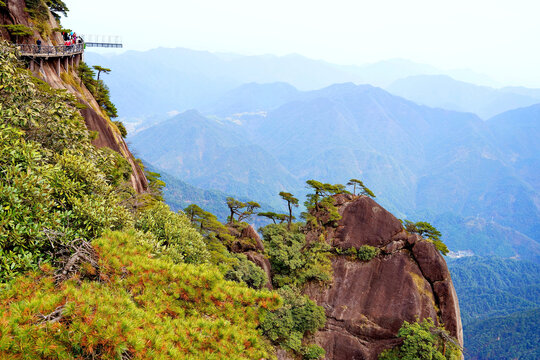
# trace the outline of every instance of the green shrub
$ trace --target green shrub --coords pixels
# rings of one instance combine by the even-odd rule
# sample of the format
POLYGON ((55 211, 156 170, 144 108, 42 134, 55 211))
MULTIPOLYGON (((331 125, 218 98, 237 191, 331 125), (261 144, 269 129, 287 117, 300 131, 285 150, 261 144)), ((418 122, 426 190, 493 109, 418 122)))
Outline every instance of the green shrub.
POLYGON ((412 233, 416 233, 424 238, 433 242, 435 246, 443 255, 447 255, 449 251, 448 247, 440 240, 441 234, 434 226, 427 222, 418 222, 414 223, 408 220, 402 220, 406 231, 412 233))
POLYGON ((461 359, 461 351, 453 342, 448 340, 447 332, 441 327, 436 327, 430 317, 421 322, 409 323, 405 321, 399 331, 397 336, 403 339, 402 345, 393 349, 385 350, 379 357, 380 360, 395 360, 399 359, 410 360, 456 360, 461 359))
POLYGON ((367 245, 364 245, 359 248, 358 248, 356 252, 356 256, 359 260, 364 261, 368 261, 374 258, 380 253, 380 249, 379 248, 367 245))
POLYGON ((301 286, 307 282, 313 280, 326 283, 330 281, 332 277, 331 266, 329 257, 330 247, 324 240, 315 241, 310 244, 306 244, 305 235, 298 230, 298 225, 288 232, 286 224, 271 224, 261 229, 265 244, 266 252, 272 266, 274 284, 278 287, 289 285, 301 286))
POLYGON ((176 251, 181 254, 185 262, 194 264, 207 262, 208 258, 208 251, 201 235, 192 227, 188 218, 182 213, 173 213, 165 203, 157 202, 151 207, 140 212, 135 222, 135 228, 146 233, 148 232, 154 235, 158 245, 176 251))
POLYGON ((322 359, 325 355, 325 350, 319 346, 315 344, 311 344, 304 347, 302 351, 303 359, 308 360, 322 359))
POLYGON ((78 75, 82 82, 94 97, 101 108, 110 118, 118 117, 117 110, 115 106, 110 99, 110 91, 104 81, 100 79, 99 80, 95 79, 95 73, 93 69, 89 67, 85 62, 81 62, 77 70, 78 75))
POLYGON ((256 289, 260 289, 267 283, 268 279, 266 273, 258 266, 251 261, 247 259, 246 255, 242 254, 231 254, 237 261, 231 265, 230 269, 225 273, 225 279, 234 281, 239 282, 244 282, 248 287, 256 289))
POLYGON ((273 311, 267 311, 261 322, 261 328, 264 334, 271 339, 274 343, 278 344, 284 348, 301 354, 304 353, 306 359, 315 359, 324 356, 324 351, 316 345, 303 345, 302 340, 305 334, 314 332, 323 327, 326 321, 325 313, 323 308, 317 305, 305 295, 299 295, 299 290, 286 286, 277 291, 282 297, 284 302, 282 307, 273 311), (309 357, 317 354, 319 357, 309 357))
POLYGON ((2 100, 0 110, 0 282, 28 269, 35 269, 40 262, 50 260, 51 246, 43 231, 50 230, 60 235, 65 242, 77 238, 92 239, 108 229, 119 229, 130 225, 132 221, 131 215, 121 204, 128 194, 119 191, 129 176, 130 171, 129 164, 118 154, 106 149, 97 149, 91 143, 90 135, 76 107, 76 100, 73 96, 52 89, 45 83, 32 77, 30 73, 17 67, 18 63, 14 50, 4 43, 0 43, 0 96, 2 100))
POLYGON ((132 232, 124 233, 107 233, 92 243, 99 256, 100 281, 88 281, 77 275, 60 286, 55 285, 52 266, 43 265, 40 270, 17 278, 0 291, 0 359, 232 359, 270 359, 274 350, 258 329, 263 311, 276 309, 281 303, 279 296, 266 290, 254 290, 233 282, 225 281, 215 267, 186 264, 175 264, 168 259, 149 256, 152 248, 137 243, 132 232))
POLYGON ((113 121, 113 122, 116 126, 118 129, 120 133, 123 138, 126 138, 127 134, 128 134, 126 129, 124 125, 121 121, 113 121))

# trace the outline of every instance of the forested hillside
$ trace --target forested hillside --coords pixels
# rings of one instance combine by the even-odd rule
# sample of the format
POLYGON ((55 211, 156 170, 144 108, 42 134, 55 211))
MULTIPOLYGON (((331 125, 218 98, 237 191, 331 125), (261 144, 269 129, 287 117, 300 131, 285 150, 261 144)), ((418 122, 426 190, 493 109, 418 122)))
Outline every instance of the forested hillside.
POLYGON ((464 329, 466 359, 536 359, 540 353, 540 335, 538 331, 540 302, 540 265, 513 259, 490 259, 474 257, 451 260, 448 263, 460 302, 460 306, 464 329))
POLYGON ((262 271, 246 264, 247 260, 229 253, 222 244, 214 244, 210 249, 202 235, 194 229, 185 214, 172 212, 159 199, 159 193, 138 194, 129 186, 130 167, 122 156, 106 148, 98 149, 90 143, 94 134, 87 130, 79 111, 80 105, 74 96, 55 90, 20 67, 15 50, 1 42, 0 47, 0 120, 0 323, 0 358, 59 358, 144 359, 189 357, 198 358, 252 358, 271 357, 275 350, 258 329, 265 311, 276 309, 282 304, 279 296, 264 290, 251 289, 243 282, 241 272, 230 278, 238 282, 225 281, 225 274, 241 266, 262 277, 262 271))

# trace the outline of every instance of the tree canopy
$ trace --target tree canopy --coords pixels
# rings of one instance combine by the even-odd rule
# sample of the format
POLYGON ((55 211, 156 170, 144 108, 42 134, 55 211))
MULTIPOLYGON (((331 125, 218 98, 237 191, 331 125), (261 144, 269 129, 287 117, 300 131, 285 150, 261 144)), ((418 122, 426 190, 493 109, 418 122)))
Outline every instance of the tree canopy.
POLYGON ((446 245, 440 240, 441 234, 434 226, 427 222, 422 221, 414 223, 408 220, 404 220, 403 223, 406 231, 412 233, 416 233, 425 238, 430 239, 434 243, 436 247, 443 255, 447 255, 449 251, 446 245))
POLYGON ((260 208, 260 205, 256 202, 253 201, 243 202, 233 198, 234 197, 227 197, 227 205, 230 211, 230 215, 228 219, 231 224, 235 221, 234 217, 236 214, 237 218, 236 221, 241 222, 248 219, 255 213, 255 209, 260 208))
POLYGON ((356 188, 358 185, 359 191, 358 195, 364 195, 369 196, 373 198, 375 197, 374 193, 368 188, 364 185, 362 181, 357 179, 350 179, 347 185, 352 186, 353 186, 353 195, 357 196, 356 195, 356 188))
POLYGON ((288 228, 290 231, 292 221, 294 218, 292 214, 292 206, 296 207, 300 206, 298 204, 299 200, 293 196, 293 194, 286 192, 281 192, 279 193, 280 197, 287 202, 289 212, 288 223, 288 228))

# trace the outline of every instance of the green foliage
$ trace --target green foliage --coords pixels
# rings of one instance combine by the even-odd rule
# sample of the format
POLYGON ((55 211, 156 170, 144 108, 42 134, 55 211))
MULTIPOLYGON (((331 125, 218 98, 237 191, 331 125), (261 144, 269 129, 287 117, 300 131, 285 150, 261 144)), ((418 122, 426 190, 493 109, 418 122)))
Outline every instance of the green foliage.
POLYGON ((138 164, 143 170, 148 182, 149 187, 148 192, 154 200, 163 201, 163 189, 167 184, 161 180, 161 176, 159 173, 147 170, 141 161, 137 159, 138 164))
POLYGON ((535 360, 540 358, 540 333, 538 330, 538 324, 540 324, 540 307, 533 310, 515 312, 509 315, 494 317, 470 322, 468 327, 464 327, 465 345, 467 357, 482 360, 499 360, 512 359, 535 360))
POLYGON ((409 323, 405 321, 399 331, 397 336, 403 339, 402 345, 397 348, 384 351, 378 358, 382 360, 395 360, 399 359, 408 360, 457 360, 461 358, 461 351, 452 341, 448 341, 449 337, 444 328, 435 326, 431 318, 427 318, 421 322, 409 323))
MULTIPOLYGON (((280 214, 273 212, 260 212, 256 215, 259 216, 265 217, 271 220, 276 225, 278 220, 280 224, 287 220, 291 219, 288 215, 284 214, 280 214)), ((292 217, 293 219, 295 218, 293 217, 292 217)))
POLYGON ((243 202, 229 196, 226 201, 230 211, 230 215, 228 219, 229 223, 233 223, 236 221, 241 222, 250 218, 254 213, 256 208, 261 208, 259 204, 253 201, 243 202), (235 214, 237 217, 237 219, 234 218, 235 214))
POLYGON ((75 105, 77 101, 72 95, 56 91, 34 78, 28 72, 18 68, 14 50, 0 43, 0 121, 0 246, 0 281, 37 266, 41 262, 50 259, 50 246, 43 230, 47 229, 63 234, 63 241, 69 241, 78 238, 92 239, 107 229, 119 229, 131 223, 131 216, 122 205, 125 192, 118 191, 123 185, 129 171, 124 158, 109 150, 95 148, 91 143, 90 135, 75 105))
POLYGON ((101 80, 100 79, 100 76, 101 72, 106 73, 104 74, 109 74, 111 71, 111 69, 102 67, 103 66, 95 65, 92 68, 98 72, 97 77, 97 81, 101 80))
POLYGON ((304 355, 304 359, 318 359, 324 356, 324 350, 316 345, 302 345, 302 339, 306 333, 313 333, 324 326, 326 320, 324 309, 316 304, 305 295, 299 295, 297 289, 286 286, 277 291, 282 296, 284 303, 282 307, 273 311, 267 311, 260 325, 263 333, 275 343, 281 345, 282 347, 304 355))
POLYGON ((379 248, 368 245, 364 245, 357 249, 357 258, 362 261, 368 261, 376 257, 380 253, 380 249, 379 248))
POLYGON ((358 260, 367 262, 371 260, 380 254, 380 249, 369 245, 363 245, 359 248, 352 247, 344 249, 337 247, 332 250, 338 255, 346 255, 350 256, 354 259, 358 259, 358 260))
POLYGON ((171 212, 167 205, 158 201, 152 206, 143 210, 139 213, 135 222, 135 228, 145 233, 151 233, 156 239, 155 246, 159 248, 163 248, 169 253, 177 254, 175 258, 186 262, 195 264, 207 262, 208 252, 202 237, 191 225, 188 218, 182 213, 175 213, 171 212))
POLYGON ((59 17, 58 13, 65 15, 63 16, 67 16, 67 12, 69 11, 66 4, 61 0, 46 0, 46 3, 50 10, 53 15, 58 21, 59 17))
POLYGON ((279 296, 266 290, 252 290, 242 285, 226 281, 215 267, 175 264, 166 258, 155 258, 148 255, 152 247, 137 244, 133 233, 121 233, 115 232, 94 241, 93 245, 99 255, 100 281, 85 280, 76 275, 59 286, 55 286, 53 269, 48 265, 43 265, 40 270, 18 278, 6 286, 0 293, 0 358, 5 359, 93 359, 270 359, 274 350, 258 329, 264 311, 276 309, 281 303, 279 296))
POLYGON ((9 24, 7 25, 0 25, 2 27, 6 28, 10 35, 15 36, 29 36, 33 35, 33 33, 32 29, 22 24, 9 24))
MULTIPOLYGON (((111 119, 118 116, 116 107, 111 101, 109 88, 105 85, 104 81, 99 79, 99 74, 98 79, 94 79, 95 73, 85 62, 80 62, 78 69, 78 75, 82 82, 94 97, 99 105, 111 119)), ((98 74, 103 71, 109 72, 112 70, 97 66, 93 67, 98 69, 98 74)))
POLYGON ((335 202, 332 196, 338 194, 345 193, 349 193, 342 184, 335 184, 323 183, 313 180, 306 181, 307 186, 313 193, 308 194, 306 202, 304 204, 308 212, 303 214, 309 224, 315 227, 332 226, 336 226, 341 217, 335 206, 335 202))
POLYGON ((405 230, 411 233, 416 233, 423 237, 430 239, 434 244, 437 249, 444 255, 448 254, 449 250, 445 244, 440 240, 441 233, 433 226, 427 222, 418 222, 414 223, 408 220, 403 220, 405 230))
POLYGON ((225 279, 234 281, 239 282, 244 282, 248 287, 256 289, 260 289, 267 283, 268 279, 265 272, 258 266, 251 261, 247 259, 246 255, 242 254, 233 254, 233 257, 237 259, 237 262, 233 263, 229 270, 225 274, 225 279))
POLYGON ((43 21, 48 19, 48 12, 50 11, 57 21, 60 19, 60 14, 67 16, 68 9, 66 4, 61 0, 25 0, 27 8, 29 13, 33 19, 43 21))
POLYGON ((299 200, 293 196, 293 194, 281 191, 279 194, 280 197, 287 202, 289 212, 288 223, 288 230, 292 229, 291 228, 292 221, 294 218, 292 214, 292 207, 298 207, 299 200))
POLYGON ((471 257, 456 259, 449 259, 447 262, 460 303, 460 310, 466 335, 468 326, 473 321, 499 316, 509 315, 517 311, 526 311, 540 307, 540 264, 514 259, 506 259, 471 257))
POLYGON ((278 288, 287 285, 301 286, 307 282, 313 280, 325 283, 330 281, 332 276, 329 255, 330 247, 325 241, 315 241, 307 245, 305 235, 298 230, 298 224, 292 231, 288 231, 284 224, 277 225, 271 224, 261 229, 266 250, 268 256, 274 273, 273 278, 273 282, 278 288))
POLYGON ((358 185, 359 191, 358 195, 362 195, 369 196, 373 198, 375 197, 374 193, 368 188, 364 185, 362 181, 357 179, 350 179, 347 185, 352 186, 353 186, 353 195, 357 196, 356 195, 356 188, 358 185))
POLYGON ((116 126, 118 129, 120 133, 123 138, 126 138, 127 134, 128 134, 126 129, 124 125, 121 121, 113 121, 113 122, 116 126))

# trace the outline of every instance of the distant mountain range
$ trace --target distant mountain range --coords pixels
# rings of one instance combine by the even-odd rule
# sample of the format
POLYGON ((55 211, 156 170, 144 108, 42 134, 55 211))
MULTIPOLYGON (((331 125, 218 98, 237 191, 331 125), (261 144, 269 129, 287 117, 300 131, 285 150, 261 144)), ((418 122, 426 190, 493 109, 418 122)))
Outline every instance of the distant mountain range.
POLYGON ((390 92, 420 104, 451 110, 474 113, 484 119, 488 118, 509 110, 540 103, 540 89, 512 88, 511 87, 499 89, 483 86, 479 86, 457 80, 445 75, 416 75, 397 80, 385 88, 390 92))
MULTIPOLYGON (((402 59, 393 59, 360 66, 344 66, 307 58, 299 55, 276 56, 272 55, 246 56, 234 54, 224 54, 178 48, 159 48, 143 52, 131 51, 115 56, 103 56, 90 52, 85 53, 87 63, 108 67, 113 71, 105 77, 111 90, 112 98, 118 108, 120 115, 131 122, 158 115, 163 119, 167 118, 166 114, 172 111, 181 111, 213 104, 225 94, 243 84, 252 82, 265 83, 284 82, 304 91, 318 89, 337 83, 349 82, 386 87, 400 79, 420 75, 447 75, 459 80, 494 85, 486 77, 467 70, 444 70, 402 59)), ((522 106, 527 105, 524 98, 535 97, 536 89, 516 88, 507 88, 500 92, 502 100, 498 102, 494 99, 493 108, 487 103, 479 106, 480 116, 490 115, 510 109, 500 104, 522 106)), ((447 109, 466 111, 473 111, 467 108, 463 108, 461 103, 448 102, 443 99, 436 106, 454 106, 447 109)), ((443 89, 434 91, 441 94, 454 91, 456 84, 443 84, 443 89)), ((422 95, 425 90, 420 84, 413 86, 414 91, 406 91, 413 96, 418 92, 422 95)), ((426 96, 418 98, 421 103, 433 105, 427 101, 426 96)))
POLYGON ((538 105, 505 113, 484 122, 476 115, 421 106, 371 86, 348 83, 330 86, 320 90, 303 92, 284 84, 248 84, 227 93, 215 102, 202 107, 205 116, 195 111, 188 111, 140 132, 130 137, 133 146, 146 160, 189 183, 207 189, 214 189, 264 202, 276 207, 283 206, 276 193, 285 189, 302 197, 306 192, 304 181, 312 178, 327 182, 343 183, 352 178, 362 178, 376 194, 381 204, 400 216, 416 220, 429 220, 444 231, 451 250, 471 250, 477 254, 519 257, 540 262, 540 223, 538 171, 538 105))

